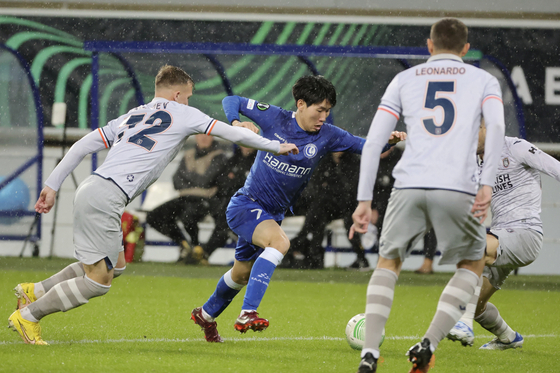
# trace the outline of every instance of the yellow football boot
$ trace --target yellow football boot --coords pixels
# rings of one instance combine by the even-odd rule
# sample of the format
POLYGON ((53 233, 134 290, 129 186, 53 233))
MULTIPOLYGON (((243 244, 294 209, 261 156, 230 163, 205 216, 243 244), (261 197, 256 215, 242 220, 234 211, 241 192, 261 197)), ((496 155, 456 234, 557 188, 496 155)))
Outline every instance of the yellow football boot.
POLYGON ((16 297, 18 298, 17 309, 21 309, 26 307, 30 304, 36 301, 37 299, 34 292, 34 283, 22 283, 17 285, 14 289, 16 297))
POLYGON ((38 322, 32 322, 27 320, 22 317, 19 308, 9 317, 8 327, 17 332, 21 337, 26 344, 45 345, 49 345, 41 337, 41 327, 38 322))

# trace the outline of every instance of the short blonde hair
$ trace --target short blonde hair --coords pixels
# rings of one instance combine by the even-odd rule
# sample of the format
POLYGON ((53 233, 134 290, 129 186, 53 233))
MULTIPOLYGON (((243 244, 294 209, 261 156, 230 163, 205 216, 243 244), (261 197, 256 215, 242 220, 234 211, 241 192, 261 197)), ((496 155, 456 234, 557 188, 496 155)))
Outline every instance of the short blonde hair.
POLYGON ((180 68, 175 66, 167 65, 163 65, 160 69, 155 79, 155 89, 165 88, 177 85, 184 85, 191 84, 194 91, 194 81, 190 75, 180 68))

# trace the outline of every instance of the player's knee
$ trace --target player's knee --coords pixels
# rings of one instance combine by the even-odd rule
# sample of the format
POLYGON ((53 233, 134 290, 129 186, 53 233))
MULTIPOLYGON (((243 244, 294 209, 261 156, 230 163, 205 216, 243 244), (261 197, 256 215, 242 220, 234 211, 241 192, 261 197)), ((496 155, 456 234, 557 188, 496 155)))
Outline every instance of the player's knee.
POLYGON ((247 273, 243 272, 244 273, 233 271, 231 274, 231 279, 237 284, 242 285, 244 286, 248 284, 248 281, 250 276, 250 272, 247 273))
POLYGON ((268 247, 271 247, 277 250, 284 255, 287 253, 290 247, 290 241, 286 235, 282 234, 275 237, 271 241, 268 247))

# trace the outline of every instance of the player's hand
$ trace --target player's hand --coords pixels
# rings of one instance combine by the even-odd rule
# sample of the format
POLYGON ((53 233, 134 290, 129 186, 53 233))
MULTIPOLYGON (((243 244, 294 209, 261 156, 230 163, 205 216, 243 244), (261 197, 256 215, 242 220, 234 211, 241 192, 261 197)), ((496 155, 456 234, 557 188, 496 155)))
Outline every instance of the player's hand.
POLYGON ((47 186, 45 186, 41 192, 38 200, 35 205, 35 211, 39 213, 48 213, 51 209, 55 203, 56 191, 47 186))
POLYGON ((398 142, 406 140, 407 134, 404 132, 397 131, 393 131, 388 141, 389 144, 397 144, 398 142))
POLYGON ((482 224, 487 217, 488 209, 490 206, 492 194, 492 190, 491 186, 483 185, 479 190, 475 198, 475 201, 471 210, 471 212, 475 218, 477 218, 482 224))
POLYGON ((280 146, 280 151, 274 155, 283 155, 294 154, 294 155, 299 153, 299 150, 295 144, 287 143, 281 143, 280 146))
POLYGON ((371 201, 360 201, 355 211, 352 216, 353 222, 354 222, 350 229, 348 238, 352 239, 354 235, 354 232, 361 233, 363 234, 367 232, 372 215, 371 201))
POLYGON ((241 127, 246 128, 257 134, 258 134, 260 130, 259 129, 254 123, 250 122, 241 122, 236 120, 232 122, 232 126, 241 127))

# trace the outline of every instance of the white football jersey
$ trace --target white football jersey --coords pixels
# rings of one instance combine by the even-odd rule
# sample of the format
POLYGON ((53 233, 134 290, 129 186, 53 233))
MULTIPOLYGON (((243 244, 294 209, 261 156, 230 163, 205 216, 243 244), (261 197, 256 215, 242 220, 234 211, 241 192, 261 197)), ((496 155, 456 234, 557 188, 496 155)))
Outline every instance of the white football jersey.
POLYGON ((203 134, 217 136, 243 146, 276 153, 280 153, 281 147, 279 141, 267 139, 254 133, 246 128, 232 126, 214 119, 195 108, 162 98, 156 97, 148 104, 132 109, 126 114, 110 122, 104 127, 91 132, 73 145, 44 183, 57 192, 64 180, 77 166, 85 155, 105 149, 111 148, 104 162, 94 173, 104 178, 113 180, 131 200, 140 194, 160 176, 166 166, 177 154, 187 137, 193 134, 203 134))
POLYGON ((553 158, 525 140, 512 137, 506 137, 503 147, 493 190, 491 206, 492 212, 492 228, 530 228, 543 234, 542 223, 540 216, 542 189, 540 171, 560 181, 560 162, 553 158))
MULTIPOLYGON (((476 194, 478 188, 476 150, 481 117, 492 118, 492 135, 488 136, 487 159, 498 159, 503 139, 503 108, 501 88, 496 78, 484 70, 462 62, 458 56, 450 54, 439 54, 432 57, 426 62, 399 73, 389 85, 382 99, 378 110, 389 113, 398 119, 401 115, 406 125, 407 137, 405 150, 393 173, 396 188, 425 188, 444 189, 476 194)), ((494 165, 488 165, 481 175, 483 185, 492 185, 496 169, 494 165)))
POLYGON ((195 108, 161 98, 154 98, 151 102, 133 109, 126 114, 111 121, 104 127, 100 128, 103 138, 110 149, 104 162, 94 173, 108 179, 112 179, 132 199, 138 195, 158 178, 170 161, 174 159, 188 136, 193 134, 206 133, 215 121, 207 115, 195 108))

